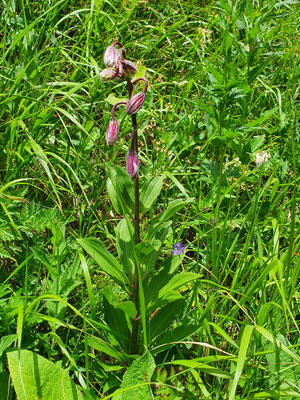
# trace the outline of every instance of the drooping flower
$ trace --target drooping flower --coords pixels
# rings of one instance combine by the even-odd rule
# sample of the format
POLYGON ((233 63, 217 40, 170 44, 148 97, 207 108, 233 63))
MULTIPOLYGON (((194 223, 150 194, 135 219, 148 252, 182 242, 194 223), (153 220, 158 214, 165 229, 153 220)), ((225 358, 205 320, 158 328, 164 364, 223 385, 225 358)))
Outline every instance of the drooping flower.
POLYGON ((146 96, 145 92, 140 92, 135 95, 131 97, 126 106, 125 112, 131 115, 136 113, 139 111, 143 104, 146 96))
POLYGON ((173 255, 179 255, 188 247, 186 246, 182 246, 182 244, 180 241, 178 242, 173 246, 174 250, 172 252, 173 255))
POLYGON ((107 48, 104 55, 104 63, 106 67, 114 67, 116 64, 117 55, 117 51, 114 45, 111 45, 107 47, 107 48))
POLYGON ((122 58, 121 60, 120 58, 121 65, 122 63, 123 71, 124 75, 128 77, 133 77, 137 72, 137 67, 131 62, 122 58))
POLYGON ((117 121, 113 119, 109 122, 106 133, 106 141, 109 146, 111 146, 117 141, 118 137, 119 129, 119 125, 117 121))
POLYGON ((131 178, 135 178, 137 176, 139 169, 139 163, 138 159, 137 154, 134 149, 130 149, 128 152, 126 162, 126 169, 131 178))
POLYGON ((116 75, 116 71, 112 70, 107 68, 107 69, 102 70, 99 75, 100 80, 105 81, 109 81, 115 79, 117 74, 116 75))

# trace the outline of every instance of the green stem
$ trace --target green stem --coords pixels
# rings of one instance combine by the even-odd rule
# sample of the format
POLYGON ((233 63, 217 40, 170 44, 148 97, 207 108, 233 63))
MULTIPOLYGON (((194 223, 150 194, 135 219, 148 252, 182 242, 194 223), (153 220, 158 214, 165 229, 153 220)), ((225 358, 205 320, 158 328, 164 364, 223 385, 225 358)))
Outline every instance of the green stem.
POLYGON ((214 209, 214 217, 212 223, 213 223, 212 228, 212 273, 214 277, 217 277, 218 273, 217 256, 217 230, 216 226, 218 219, 219 215, 219 211, 220 203, 219 205, 221 194, 221 189, 223 173, 223 163, 225 155, 225 149, 224 149, 221 155, 220 160, 219 172, 218 183, 217 193, 215 206, 214 209))

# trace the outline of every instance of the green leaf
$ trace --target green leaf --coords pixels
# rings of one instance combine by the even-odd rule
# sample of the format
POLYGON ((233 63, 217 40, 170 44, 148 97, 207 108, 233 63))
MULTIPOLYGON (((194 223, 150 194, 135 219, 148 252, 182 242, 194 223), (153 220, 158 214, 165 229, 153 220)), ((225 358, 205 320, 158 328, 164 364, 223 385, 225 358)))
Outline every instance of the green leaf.
POLYGON ((113 358, 120 361, 124 361, 123 360, 120 353, 118 352, 109 344, 97 337, 92 336, 87 339, 87 341, 88 345, 92 348, 102 353, 104 353, 113 358))
MULTIPOLYGON (((172 322, 177 316, 181 311, 184 304, 183 298, 173 302, 165 306, 156 313, 150 321, 149 334, 151 341, 156 337, 161 334, 167 329, 169 328, 172 322)), ((159 350, 155 352, 161 352, 159 350)))
POLYGON ((107 189, 109 197, 114 208, 117 213, 124 216, 126 212, 132 215, 134 208, 134 185, 132 180, 129 176, 125 169, 115 166, 109 164, 108 169, 109 178, 107 181, 107 189))
POLYGON ((84 238, 82 239, 77 239, 78 242, 86 251, 97 263, 101 269, 109 275, 119 284, 124 288, 124 283, 127 278, 122 271, 122 268, 113 255, 108 252, 102 242, 95 238, 84 238))
POLYGON ((159 220, 160 222, 164 222, 170 219, 174 214, 193 201, 193 199, 184 200, 184 201, 180 199, 176 199, 176 200, 171 201, 167 207, 167 209, 160 215, 159 220))
POLYGON ((148 184, 143 187, 140 194, 140 198, 141 208, 143 212, 144 213, 149 210, 161 192, 164 178, 163 176, 158 176, 160 177, 154 177, 148 184))
POLYGON ((10 335, 2 336, 0 342, 0 357, 2 357, 3 352, 9 347, 10 347, 13 342, 17 339, 17 335, 16 334, 12 334, 10 335))
POLYGON ((114 96, 116 95, 110 94, 109 94, 105 100, 106 101, 110 104, 113 105, 117 103, 118 102, 126 102, 129 100, 126 98, 121 98, 114 96))
POLYGON ((300 357, 296 354, 294 353, 290 350, 288 348, 284 343, 273 336, 269 331, 264 328, 260 326, 256 326, 255 329, 271 343, 272 343, 280 350, 284 352, 295 361, 298 363, 300 363, 300 357))
POLYGON ((142 269, 144 273, 143 279, 151 271, 155 264, 160 253, 160 251, 171 225, 171 221, 169 221, 158 227, 157 227, 151 231, 150 232, 150 236, 149 241, 153 247, 155 249, 154 250, 150 252, 147 256, 145 256, 141 264, 142 264, 142 269))
POLYGON ((165 259, 161 266, 159 271, 149 279, 145 279, 143 283, 145 295, 145 301, 147 305, 147 308, 151 308, 155 302, 159 299, 159 291, 165 287, 170 281, 175 270, 181 263, 184 257, 183 253, 180 255, 170 256, 165 259))
POLYGON ((235 398, 235 394, 239 380, 241 376, 246 358, 248 348, 251 337, 254 327, 253 325, 246 325, 243 332, 242 336, 241 341, 239 352, 236 369, 233 382, 230 391, 229 396, 229 400, 234 400, 235 398))
POLYGON ((114 394, 113 400, 131 400, 135 399, 152 400, 153 396, 150 385, 152 375, 154 371, 155 367, 155 363, 153 357, 148 350, 144 355, 135 360, 130 366, 124 375, 123 381, 120 389, 117 390, 115 396, 114 394))
POLYGON ((27 350, 20 350, 7 353, 9 369, 12 380, 17 396, 18 400, 30 400, 34 399, 45 400, 83 400, 81 394, 75 385, 68 376, 68 372, 37 354, 27 350))
MULTIPOLYGON (((300 363, 295 363, 291 357, 284 352, 279 351, 280 349, 271 341, 267 348, 273 352, 266 354, 266 358, 268 362, 268 367, 271 375, 269 379, 270 386, 273 387, 277 386, 278 389, 285 390, 292 389, 296 387, 300 387, 300 363), (280 376, 280 379, 278 383, 278 376, 280 376)), ((292 348, 291 344, 283 335, 279 334, 277 336, 277 340, 281 342, 287 349, 289 345, 292 348)), ((296 353, 291 349, 292 352, 296 355, 296 353)), ((300 398, 300 392, 299 395, 300 398)))
POLYGON ((167 347, 172 347, 174 342, 178 342, 181 341, 195 333, 200 327, 200 325, 191 325, 187 326, 180 326, 176 328, 169 331, 162 335, 158 342, 157 341, 156 346, 166 345, 167 346, 160 349, 165 351, 167 347))
POLYGON ((180 289, 190 282, 200 278, 202 276, 201 275, 189 272, 184 272, 174 276, 167 285, 164 286, 159 292, 158 297, 162 297, 168 293, 168 291, 176 290, 174 291, 176 291, 180 289))
POLYGON ((139 78, 144 77, 145 73, 146 73, 147 69, 145 66, 141 65, 138 68, 137 72, 134 77, 134 79, 138 79, 139 78))
MULTIPOLYGON (((112 292, 108 288, 104 288, 102 292, 104 296, 103 298, 104 314, 104 319, 107 324, 110 328, 115 340, 117 340, 120 345, 125 352, 125 353, 129 353, 129 340, 131 335, 130 326, 130 321, 127 314, 125 313, 124 309, 120 308, 114 305, 116 299, 112 292)), ((127 304, 125 308, 127 312, 127 307, 130 307, 130 304, 127 304)), ((131 303, 130 301, 125 303, 131 303)), ((135 312, 134 316, 137 314, 135 312)))
POLYGON ((179 365, 184 366, 189 368, 198 369, 201 371, 205 372, 212 375, 222 377, 220 378, 231 379, 233 375, 227 372, 198 361, 192 360, 175 360, 170 363, 170 364, 175 365, 179 365))
POLYGON ((96 310, 94 296, 93 288, 90 275, 88 266, 85 258, 83 254, 79 253, 79 257, 83 271, 85 279, 88 292, 88 296, 90 301, 91 313, 91 318, 94 319, 96 310))
POLYGON ((128 220, 124 219, 118 223, 116 230, 117 235, 116 238, 116 242, 118 254, 123 267, 131 278, 133 277, 135 268, 134 245, 134 230, 132 224, 128 220))

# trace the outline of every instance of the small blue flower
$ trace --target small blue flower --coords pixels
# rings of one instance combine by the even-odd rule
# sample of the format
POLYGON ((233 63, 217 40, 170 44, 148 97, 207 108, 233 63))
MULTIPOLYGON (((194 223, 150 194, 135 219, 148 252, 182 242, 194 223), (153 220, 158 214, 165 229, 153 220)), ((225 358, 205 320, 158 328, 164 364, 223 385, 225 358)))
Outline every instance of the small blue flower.
POLYGON ((180 241, 174 245, 174 250, 172 252, 173 255, 179 255, 188 247, 186 246, 182 246, 182 244, 180 241))

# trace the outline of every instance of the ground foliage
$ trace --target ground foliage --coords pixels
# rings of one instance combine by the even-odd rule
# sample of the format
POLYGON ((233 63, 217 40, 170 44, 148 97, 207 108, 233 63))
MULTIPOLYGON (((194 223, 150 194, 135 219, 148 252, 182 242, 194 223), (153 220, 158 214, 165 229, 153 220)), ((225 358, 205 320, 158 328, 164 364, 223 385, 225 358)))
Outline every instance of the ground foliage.
POLYGON ((24 398, 28 387, 43 400, 47 394, 30 386, 49 378, 42 366, 64 378, 71 398, 103 398, 145 398, 168 399, 210 398, 215 399, 300 398, 299 348, 299 220, 296 189, 299 182, 299 141, 296 112, 299 10, 293 0, 221 1, 73 0, 2 0, 0 7, 1 68, 0 75, 1 126, 0 150, 0 399, 24 398), (115 40, 124 43, 128 59, 137 60, 150 85, 146 101, 138 118, 142 185, 148 185, 153 177, 164 184, 142 219, 142 232, 147 232, 150 222, 158 218, 170 202, 174 208, 157 265, 167 265, 174 244, 180 240, 187 249, 175 266, 176 274, 183 273, 184 282, 171 282, 174 298, 167 308, 162 308, 161 298, 151 305, 156 309, 147 319, 148 350, 138 358, 125 354, 130 324, 118 333, 118 321, 112 321, 113 314, 125 319, 120 304, 125 294, 82 249, 80 240, 93 237, 101 240, 112 256, 118 254, 115 243, 121 218, 107 190, 107 177, 124 165, 131 132, 129 123, 120 112, 121 136, 116 146, 107 149, 104 134, 110 118, 111 102, 126 93, 123 83, 104 84, 98 80, 105 48, 115 40), (39 377, 22 385, 21 357, 38 361, 32 367, 41 372, 39 377), (182 201, 176 209, 171 200, 182 201))

